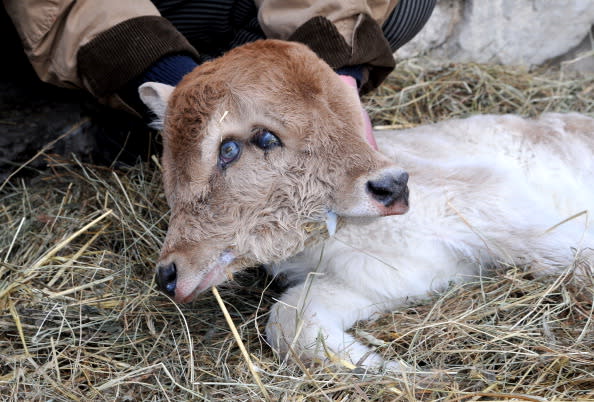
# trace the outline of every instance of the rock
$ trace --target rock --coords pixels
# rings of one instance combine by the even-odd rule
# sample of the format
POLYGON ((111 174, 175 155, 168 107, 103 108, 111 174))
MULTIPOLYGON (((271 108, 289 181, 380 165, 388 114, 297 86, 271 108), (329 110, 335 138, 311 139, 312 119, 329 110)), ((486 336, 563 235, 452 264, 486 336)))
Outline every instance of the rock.
POLYGON ((549 61, 553 64, 560 64, 564 71, 572 71, 584 74, 590 74, 594 73, 594 25, 590 32, 578 46, 563 55, 549 61))
MULTIPOLYGON (((581 43, 581 49, 593 51, 590 32, 594 22, 594 2, 590 0, 540 0, 524 1, 502 0, 438 0, 437 6, 423 31, 412 41, 396 53, 397 58, 409 57, 423 53, 432 58, 438 58, 447 61, 493 63, 529 66, 540 65, 550 60, 561 57, 569 52, 573 52, 573 56, 577 58, 576 50, 581 43)), ((583 62, 579 65, 582 70, 593 63, 583 62)))
POLYGON ((463 9, 461 0, 438 0, 431 16, 428 22, 418 34, 408 43, 398 50, 395 55, 399 59, 405 59, 432 52, 436 53, 449 42, 453 42, 452 37, 457 26, 461 23, 463 15, 463 9))

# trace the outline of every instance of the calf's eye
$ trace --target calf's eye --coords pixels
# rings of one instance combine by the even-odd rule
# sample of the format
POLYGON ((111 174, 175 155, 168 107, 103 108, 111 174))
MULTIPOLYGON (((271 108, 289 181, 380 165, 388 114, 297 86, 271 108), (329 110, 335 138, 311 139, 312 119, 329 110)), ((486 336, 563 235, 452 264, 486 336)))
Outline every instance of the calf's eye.
POLYGON ((222 143, 220 147, 219 155, 219 159, 222 167, 226 167, 226 165, 232 162, 238 158, 241 150, 239 143, 233 140, 229 140, 222 143))
POLYGON ((264 150, 268 150, 278 146, 283 146, 279 138, 268 130, 264 129, 254 135, 253 139, 253 143, 260 148, 264 150))

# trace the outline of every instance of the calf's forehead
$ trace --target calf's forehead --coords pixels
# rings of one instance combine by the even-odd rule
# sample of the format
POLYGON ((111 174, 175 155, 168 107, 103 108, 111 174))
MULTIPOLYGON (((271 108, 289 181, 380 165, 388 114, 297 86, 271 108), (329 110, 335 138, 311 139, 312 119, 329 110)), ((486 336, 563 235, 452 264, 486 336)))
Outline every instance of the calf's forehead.
MULTIPOLYGON (((201 66, 186 76, 174 91, 170 100, 164 135, 164 168, 168 180, 184 185, 191 181, 195 184, 204 185, 216 164, 220 143, 225 139, 231 137, 247 138, 255 128, 266 128, 278 135, 288 150, 311 150, 319 155, 324 149, 340 142, 343 148, 354 139, 356 143, 362 138, 360 103, 356 92, 344 84, 332 69, 311 52, 300 45, 288 45, 290 51, 275 55, 275 44, 270 48, 266 47, 238 49, 201 66), (245 70, 231 68, 233 58, 241 63, 245 70)), ((357 144, 351 150, 361 146, 357 144)))
POLYGON ((314 96, 310 94, 306 95, 294 90, 296 83, 287 80, 278 83, 275 91, 266 91, 264 85, 234 86, 229 84, 217 85, 217 103, 209 105, 199 99, 205 84, 187 88, 177 96, 185 98, 185 105, 178 98, 176 106, 171 112, 167 129, 170 140, 167 145, 175 147, 182 143, 180 151, 185 152, 195 141, 220 142, 229 137, 242 137, 251 135, 254 129, 263 128, 270 130, 280 137, 285 145, 296 147, 310 136, 314 136, 313 140, 328 140, 340 130, 342 136, 348 136, 348 131, 355 133, 359 132, 360 105, 357 97, 347 88, 342 87, 340 80, 328 84, 327 90, 314 96))

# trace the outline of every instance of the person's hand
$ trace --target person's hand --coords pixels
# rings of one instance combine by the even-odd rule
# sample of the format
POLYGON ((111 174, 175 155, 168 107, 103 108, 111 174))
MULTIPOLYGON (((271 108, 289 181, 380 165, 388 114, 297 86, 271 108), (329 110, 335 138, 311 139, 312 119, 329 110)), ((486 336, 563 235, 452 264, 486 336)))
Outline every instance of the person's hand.
MULTIPOLYGON (((365 136, 369 144, 376 150, 378 150, 378 147, 374 137, 371 123, 370 118, 366 110, 365 110, 361 104, 361 112, 363 117, 364 123, 365 136)), ((351 76, 339 74, 339 76, 345 83, 351 87, 358 93, 357 82, 355 78, 351 76)))

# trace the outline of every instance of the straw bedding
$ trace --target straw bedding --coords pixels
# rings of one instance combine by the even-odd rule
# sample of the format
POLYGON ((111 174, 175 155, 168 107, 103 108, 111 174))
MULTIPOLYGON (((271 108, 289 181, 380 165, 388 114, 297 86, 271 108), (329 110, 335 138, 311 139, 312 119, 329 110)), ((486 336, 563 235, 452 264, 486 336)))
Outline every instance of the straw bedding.
MULTIPOLYGON (((384 353, 441 374, 428 378, 380 373, 366 373, 337 365, 323 368, 282 361, 270 351, 261 334, 269 308, 280 290, 259 269, 248 270, 219 290, 238 335, 234 336, 216 298, 208 292, 192 305, 178 306, 154 289, 153 268, 167 225, 167 208, 161 188, 158 159, 121 170, 84 164, 43 153, 49 166, 32 178, 12 177, 1 185, 0 196, 0 395, 2 400, 255 400, 351 400, 374 401, 397 400, 594 400, 594 367, 593 286, 575 284, 570 266, 563 276, 534 281, 513 267, 503 267, 495 277, 453 286, 442 294, 428 295, 427 300, 358 325, 352 332, 384 353), (238 341, 244 344, 251 364, 241 351, 238 341)), ((594 78, 565 78, 561 73, 529 73, 496 66, 464 64, 427 69, 413 62, 401 63, 385 85, 365 100, 376 127, 400 128, 478 113, 514 113, 533 116, 544 111, 578 111, 594 116, 594 78)))

